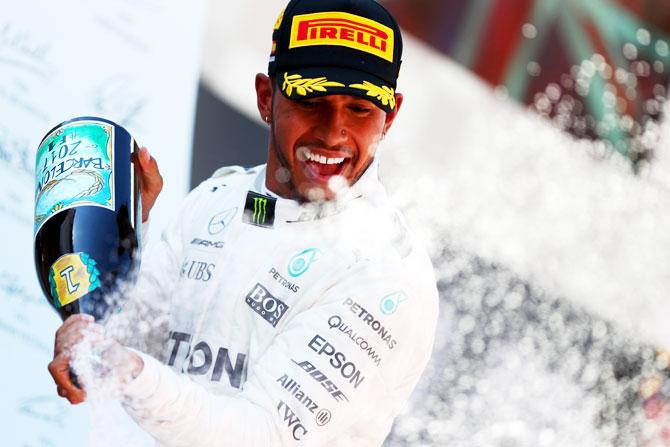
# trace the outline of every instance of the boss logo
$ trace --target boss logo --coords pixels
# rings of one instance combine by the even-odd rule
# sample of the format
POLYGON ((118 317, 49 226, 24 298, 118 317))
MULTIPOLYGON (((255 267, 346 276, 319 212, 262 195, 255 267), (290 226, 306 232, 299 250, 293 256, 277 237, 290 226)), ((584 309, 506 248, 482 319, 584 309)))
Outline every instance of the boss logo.
POLYGON ((288 305, 271 295, 265 287, 258 283, 257 283, 247 296, 245 300, 248 305, 259 315, 274 327, 275 327, 288 309, 288 305))

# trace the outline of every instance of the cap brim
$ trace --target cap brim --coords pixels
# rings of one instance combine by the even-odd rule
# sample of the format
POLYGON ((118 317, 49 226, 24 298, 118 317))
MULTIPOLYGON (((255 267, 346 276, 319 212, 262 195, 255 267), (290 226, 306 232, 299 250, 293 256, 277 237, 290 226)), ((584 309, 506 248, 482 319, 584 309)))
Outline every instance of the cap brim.
POLYGON ((323 67, 302 68, 288 71, 281 71, 277 73, 277 82, 280 90, 285 97, 292 100, 298 100, 330 95, 342 94, 356 96, 368 100, 386 112, 391 112, 396 108, 395 91, 393 87, 379 78, 365 72, 337 67, 323 67))

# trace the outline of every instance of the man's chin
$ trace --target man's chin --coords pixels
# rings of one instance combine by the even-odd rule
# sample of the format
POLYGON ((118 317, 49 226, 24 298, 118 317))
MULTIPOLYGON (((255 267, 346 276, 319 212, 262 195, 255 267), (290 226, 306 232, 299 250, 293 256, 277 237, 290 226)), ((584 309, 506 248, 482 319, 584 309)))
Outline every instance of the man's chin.
POLYGON ((348 182, 342 176, 333 176, 327 185, 311 183, 299 189, 300 202, 312 202, 335 201, 348 187, 348 182))

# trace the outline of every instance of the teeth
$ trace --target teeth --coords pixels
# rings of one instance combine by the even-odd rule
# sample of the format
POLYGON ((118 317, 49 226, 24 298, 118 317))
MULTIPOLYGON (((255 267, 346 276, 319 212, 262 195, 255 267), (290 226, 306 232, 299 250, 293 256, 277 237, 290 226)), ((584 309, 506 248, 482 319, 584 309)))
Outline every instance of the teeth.
POLYGON ((328 158, 322 155, 315 154, 310 152, 309 150, 305 149, 301 155, 304 155, 306 159, 312 161, 323 164, 338 164, 343 162, 346 158, 328 158))

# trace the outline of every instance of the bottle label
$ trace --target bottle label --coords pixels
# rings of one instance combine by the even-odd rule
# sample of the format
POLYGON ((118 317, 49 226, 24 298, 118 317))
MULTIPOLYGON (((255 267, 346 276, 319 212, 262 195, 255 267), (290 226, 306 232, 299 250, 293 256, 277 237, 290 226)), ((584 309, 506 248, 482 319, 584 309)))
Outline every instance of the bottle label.
POLYGON ((36 234, 44 223, 57 212, 82 205, 103 207, 111 210, 115 209, 113 184, 114 164, 114 126, 103 122, 86 120, 67 124, 56 129, 44 139, 37 152, 36 165, 35 213, 34 234, 36 234))
POLYGON ((52 265, 49 272, 49 281, 51 293, 56 309, 75 301, 98 288, 100 284, 99 278, 100 274, 94 259, 84 252, 64 255, 58 258, 52 265))

